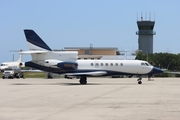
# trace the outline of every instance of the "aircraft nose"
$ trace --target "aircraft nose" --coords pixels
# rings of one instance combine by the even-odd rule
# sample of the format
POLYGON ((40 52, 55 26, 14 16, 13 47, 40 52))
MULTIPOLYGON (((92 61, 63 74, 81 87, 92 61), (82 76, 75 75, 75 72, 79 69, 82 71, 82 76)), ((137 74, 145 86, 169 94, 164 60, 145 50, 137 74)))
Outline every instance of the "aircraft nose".
POLYGON ((156 74, 163 73, 163 70, 159 69, 161 68, 153 67, 152 72, 151 70, 150 74, 156 74))

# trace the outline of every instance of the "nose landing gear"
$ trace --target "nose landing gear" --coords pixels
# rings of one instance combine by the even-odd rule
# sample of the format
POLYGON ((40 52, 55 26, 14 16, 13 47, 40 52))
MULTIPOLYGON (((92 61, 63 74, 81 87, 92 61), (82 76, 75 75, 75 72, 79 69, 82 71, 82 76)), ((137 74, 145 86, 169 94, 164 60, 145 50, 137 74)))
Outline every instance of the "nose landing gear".
POLYGON ((142 78, 140 75, 138 79, 137 78, 138 84, 142 84, 142 80, 141 82, 142 78))

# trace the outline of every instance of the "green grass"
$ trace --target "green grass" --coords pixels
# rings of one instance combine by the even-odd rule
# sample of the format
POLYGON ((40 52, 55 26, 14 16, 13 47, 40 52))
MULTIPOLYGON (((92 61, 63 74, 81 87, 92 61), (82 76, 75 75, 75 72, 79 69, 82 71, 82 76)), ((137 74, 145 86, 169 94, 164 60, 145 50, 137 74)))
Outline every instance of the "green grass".
MULTIPOLYGON (((24 73, 24 78, 47 78, 46 74, 42 72, 40 73, 26 72, 28 73, 24 73)), ((2 78, 2 71, 0 74, 0 78, 2 78)))
POLYGON ((37 73, 29 72, 31 73, 26 72, 28 73, 24 73, 24 78, 47 78, 45 73, 41 72, 43 73, 37 73))
MULTIPOLYGON (((34 72, 36 73, 31 72, 28 72, 24 73, 24 78, 47 78, 46 73, 42 72, 38 73, 34 72)), ((180 75, 172 74, 171 74, 167 72, 166 74, 166 72, 161 74, 155 75, 155 77, 180 77, 180 75)), ((53 76, 53 78, 60 78, 60 76, 53 76)), ((2 78, 2 72, 0 72, 0 78, 2 78)))

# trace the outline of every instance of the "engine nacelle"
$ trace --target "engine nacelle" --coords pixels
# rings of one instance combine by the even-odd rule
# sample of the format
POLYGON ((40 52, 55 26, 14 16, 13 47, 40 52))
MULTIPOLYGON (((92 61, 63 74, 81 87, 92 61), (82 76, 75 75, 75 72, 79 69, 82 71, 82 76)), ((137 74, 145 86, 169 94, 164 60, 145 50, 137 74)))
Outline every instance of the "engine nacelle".
POLYGON ((49 60, 45 60, 44 63, 45 66, 57 66, 58 62, 59 63, 63 61, 52 59, 47 59, 49 60))
POLYGON ((78 67, 78 63, 74 62, 61 62, 57 64, 58 67, 66 70, 76 70, 78 67))
POLYGON ((45 66, 50 66, 48 67, 52 66, 56 66, 62 69, 69 70, 76 70, 78 67, 78 63, 74 62, 68 62, 70 61, 66 62, 62 61, 53 59, 47 59, 49 60, 45 60, 44 63, 45 66))
POLYGON ((20 68, 25 67, 25 63, 24 62, 20 62, 19 65, 20 68))

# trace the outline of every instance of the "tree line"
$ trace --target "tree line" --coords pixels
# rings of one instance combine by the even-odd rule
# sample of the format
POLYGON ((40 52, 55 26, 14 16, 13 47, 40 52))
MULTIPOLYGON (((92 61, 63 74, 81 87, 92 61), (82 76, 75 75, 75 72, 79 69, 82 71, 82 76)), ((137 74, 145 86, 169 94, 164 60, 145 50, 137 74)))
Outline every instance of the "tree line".
POLYGON ((158 67, 162 69, 167 69, 173 71, 180 71, 180 54, 165 53, 161 53, 147 54, 143 54, 142 52, 138 52, 136 58, 136 59, 140 60, 144 60, 149 62, 152 65, 158 67))

